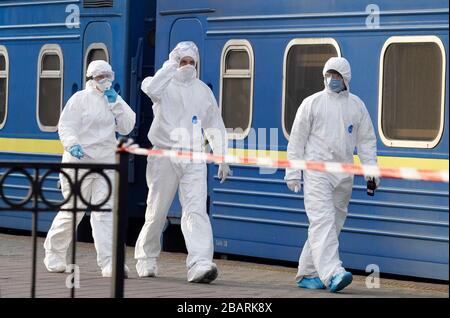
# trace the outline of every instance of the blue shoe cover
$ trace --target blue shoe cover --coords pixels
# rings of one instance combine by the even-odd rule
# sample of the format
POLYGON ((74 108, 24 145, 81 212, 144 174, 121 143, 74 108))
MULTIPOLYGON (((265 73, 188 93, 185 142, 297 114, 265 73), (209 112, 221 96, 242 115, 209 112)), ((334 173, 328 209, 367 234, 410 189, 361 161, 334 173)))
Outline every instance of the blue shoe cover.
POLYGON ((333 276, 329 287, 330 288, 330 292, 336 292, 341 290, 347 286, 351 283, 353 278, 351 273, 346 271, 341 273, 340 273, 333 276))
POLYGON ((297 282, 298 287, 302 288, 313 289, 326 289, 326 287, 322 282, 319 277, 309 278, 304 277, 304 278, 297 282))

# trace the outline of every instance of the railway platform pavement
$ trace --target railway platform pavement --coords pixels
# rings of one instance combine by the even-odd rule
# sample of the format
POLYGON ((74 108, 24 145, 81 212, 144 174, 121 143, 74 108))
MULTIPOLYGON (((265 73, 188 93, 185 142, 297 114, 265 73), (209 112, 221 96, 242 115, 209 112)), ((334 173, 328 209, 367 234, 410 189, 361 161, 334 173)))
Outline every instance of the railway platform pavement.
MULTIPOLYGON (((324 290, 306 290, 297 287, 295 283, 296 268, 276 265, 269 265, 222 259, 214 259, 219 269, 219 277, 210 284, 195 284, 186 282, 185 253, 162 252, 159 264, 159 276, 152 278, 139 278, 135 272, 134 247, 126 247, 126 262, 130 269, 129 278, 125 280, 125 298, 178 298, 182 299, 197 298, 241 298, 245 299, 268 298, 402 298, 418 297, 449 298, 449 282, 418 282, 411 278, 407 280, 380 278, 379 288, 366 288, 366 276, 356 274, 351 285, 337 294, 324 290)), ((6 234, 0 234, 0 298, 30 298, 31 274, 31 258, 32 252, 31 237, 6 234)), ((102 277, 96 262, 96 255, 93 243, 77 242, 77 263, 79 270, 79 286, 76 290, 75 298, 110 298, 111 279, 102 277)), ((43 244, 44 238, 38 237, 36 293, 36 298, 70 298, 70 290, 65 283, 70 282, 69 273, 48 273, 42 261, 44 256, 43 244)))

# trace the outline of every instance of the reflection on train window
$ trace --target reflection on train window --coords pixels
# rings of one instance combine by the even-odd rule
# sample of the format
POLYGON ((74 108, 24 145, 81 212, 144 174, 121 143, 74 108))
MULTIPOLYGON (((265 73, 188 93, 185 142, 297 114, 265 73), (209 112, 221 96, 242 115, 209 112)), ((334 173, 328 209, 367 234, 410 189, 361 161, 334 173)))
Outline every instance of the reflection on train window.
POLYGON ((396 39, 391 37, 383 51, 382 66, 381 107, 381 128, 385 143, 390 146, 429 148, 434 147, 441 137, 443 123, 444 91, 444 76, 445 64, 444 52, 440 40, 433 41, 433 37, 402 37, 396 39))
POLYGON ((299 106, 305 98, 323 89, 324 85, 323 75, 322 73, 324 65, 329 58, 333 57, 340 56, 339 47, 334 39, 294 39, 289 44, 285 52, 284 71, 283 119, 283 130, 286 137, 288 138, 299 106))
POLYGON ((37 102, 38 100, 37 113, 38 123, 41 130, 50 132, 52 131, 56 131, 62 107, 63 93, 63 59, 61 50, 58 45, 45 45, 41 50, 38 63, 38 91, 37 102))
MULTIPOLYGON (((109 59, 108 52, 106 45, 102 43, 94 43, 90 45, 86 51, 85 59, 84 74, 86 74, 86 72, 87 68, 92 61, 99 60, 103 60, 109 63, 109 59)), ((88 82, 88 78, 85 77, 85 84, 87 80, 88 82)))
POLYGON ((245 40, 230 40, 225 45, 222 53, 221 70, 221 87, 220 102, 222 115, 226 128, 234 130, 229 135, 229 139, 244 139, 248 134, 251 126, 253 95, 253 71, 254 61, 252 48, 250 43, 245 40))
POLYGON ((9 69, 8 57, 6 49, 4 46, 0 46, 0 130, 4 127, 6 121, 7 113, 8 91, 8 67, 9 69))

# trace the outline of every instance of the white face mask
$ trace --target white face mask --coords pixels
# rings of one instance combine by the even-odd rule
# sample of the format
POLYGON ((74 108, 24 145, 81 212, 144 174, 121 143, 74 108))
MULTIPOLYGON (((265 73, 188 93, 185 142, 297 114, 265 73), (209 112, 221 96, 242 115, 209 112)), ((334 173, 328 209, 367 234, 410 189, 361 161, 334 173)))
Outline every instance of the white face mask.
POLYGON ((195 67, 189 64, 188 64, 177 69, 177 73, 175 76, 175 78, 179 81, 184 83, 188 83, 195 79, 197 74, 196 71, 195 67))
POLYGON ((95 81, 97 87, 101 92, 105 92, 105 91, 110 89, 112 85, 112 81, 110 79, 106 78, 103 79, 98 81, 95 81))

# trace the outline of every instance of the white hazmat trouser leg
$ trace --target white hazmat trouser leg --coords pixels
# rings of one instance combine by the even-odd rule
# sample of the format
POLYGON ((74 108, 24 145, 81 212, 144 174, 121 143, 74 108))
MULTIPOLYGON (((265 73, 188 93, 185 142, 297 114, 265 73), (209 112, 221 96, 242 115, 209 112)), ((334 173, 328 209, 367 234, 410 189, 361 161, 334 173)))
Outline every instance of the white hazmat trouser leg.
POLYGON ((296 277, 296 281, 300 280, 304 277, 308 278, 319 277, 319 275, 314 265, 312 256, 311 251, 311 249, 308 238, 305 242, 299 258, 298 267, 298 271, 296 277))
POLYGON ((307 172, 305 175, 305 206, 310 224, 308 231, 308 239, 304 246, 302 253, 299 260, 299 266, 296 278, 298 280, 304 277, 310 277, 319 276, 326 286, 328 285, 332 276, 344 270, 342 263, 339 258, 338 246, 339 247, 338 237, 345 221, 347 213, 347 209, 352 190, 353 178, 336 179, 328 174, 313 172, 307 172))
POLYGON ((188 270, 188 279, 195 277, 201 272, 210 270, 212 266, 216 265, 212 263, 213 255, 213 237, 211 225, 209 217, 207 213, 207 168, 205 163, 191 163, 189 164, 180 164, 176 167, 182 166, 183 172, 180 182, 179 195, 182 208, 182 213, 181 226, 186 245, 188 252, 186 263, 188 270))
MULTIPOLYGON (((112 192, 108 200, 100 209, 111 209, 111 212, 91 212, 90 220, 94 242, 97 253, 97 263, 102 270, 111 266, 113 247, 113 217, 114 187, 114 172, 108 172, 107 175, 111 182, 112 188, 112 192)), ((92 188, 91 204, 96 205, 102 203, 108 195, 108 187, 107 182, 103 177, 99 176, 98 178, 93 179, 92 188)))
POLYGON ((153 276, 156 270, 156 260, 159 256, 161 249, 161 243, 160 241, 163 228, 166 220, 167 214, 172 202, 178 186, 179 179, 172 165, 170 158, 158 157, 148 157, 146 175, 148 188, 147 207, 145 217, 145 223, 140 233, 136 243, 135 252, 135 257, 138 261, 136 267, 139 276, 153 276), (150 270, 153 275, 147 275, 150 270))
MULTIPOLYGON (((65 270, 66 264, 67 251, 72 240, 72 231, 73 213, 71 212, 60 211, 56 216, 53 221, 44 243, 45 254, 44 263, 49 271, 55 271, 59 272, 65 270)), ((84 198, 90 199, 92 188, 92 179, 85 179, 81 186, 81 192, 84 198)), ((71 190, 69 183, 65 178, 60 176, 61 188, 64 199, 70 196, 71 190)), ((85 212, 78 212, 76 219, 76 229, 83 218, 85 212)), ((65 209, 72 208, 74 204, 73 199, 72 199, 62 207, 65 209)), ((81 201, 77 198, 77 207, 81 208, 84 206, 81 201)), ((74 175, 73 171, 67 172, 73 181, 74 180, 73 175, 74 175)))

